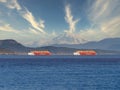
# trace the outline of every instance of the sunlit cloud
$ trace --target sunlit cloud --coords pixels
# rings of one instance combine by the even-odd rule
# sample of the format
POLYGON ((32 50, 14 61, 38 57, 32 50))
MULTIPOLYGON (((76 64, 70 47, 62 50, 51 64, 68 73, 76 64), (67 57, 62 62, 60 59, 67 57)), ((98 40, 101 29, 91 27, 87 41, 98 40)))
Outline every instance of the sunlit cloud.
POLYGON ((6 4, 4 5, 10 9, 12 9, 21 10, 21 6, 19 4, 17 0, 0 0, 1 3, 6 4))
POLYGON ((42 20, 41 19, 38 23, 35 19, 35 18, 31 12, 26 9, 21 13, 21 14, 24 19, 27 20, 32 27, 37 30, 40 31, 40 32, 45 34, 44 27, 45 29, 44 21, 42 20))
POLYGON ((119 31, 120 27, 120 17, 114 17, 116 18, 112 18, 112 19, 101 24, 101 31, 107 34, 108 35, 110 36, 108 37, 116 37, 114 36, 119 37, 120 35, 120 29, 119 31))
POLYGON ((18 4, 17 0, 12 0, 7 3, 7 7, 13 9, 21 10, 21 6, 18 4))
MULTIPOLYGON (((17 10, 16 14, 17 13, 25 20, 31 25, 29 26, 25 27, 29 29, 24 29, 24 28, 21 30, 15 28, 10 25, 9 23, 1 22, 2 24, 0 26, 0 33, 1 33, 0 35, 3 33, 4 33, 4 36, 4 37, 13 39, 17 40, 21 42, 25 45, 27 45, 29 43, 29 45, 33 45, 33 43, 37 40, 39 42, 38 40, 43 39, 41 40, 46 39, 45 33, 46 34, 48 34, 44 31, 45 27, 44 20, 40 19, 38 22, 36 19, 33 15, 32 12, 30 12, 25 6, 25 8, 21 6, 20 5, 17 0, 0 0, 0 4, 1 3, 7 7, 7 8, 13 10, 11 9, 15 9, 17 10), (25 40, 21 39, 19 38, 25 38, 25 40), (29 42, 30 40, 32 42, 29 42), (18 35, 15 35, 16 34, 18 35), (14 35, 16 36, 13 36, 14 35)), ((37 44, 36 42, 36 46, 39 45, 43 44, 45 42, 41 41, 39 41, 41 42, 37 44)), ((3 36, 1 36, 0 37, 2 38, 3 36)))
POLYGON ((0 2, 4 3, 8 1, 6 0, 0 0, 0 2))
MULTIPOLYGON (((33 12, 30 12, 26 7, 25 9, 22 7, 20 5, 17 0, 0 0, 0 2, 4 3, 6 6, 7 7, 10 9, 16 9, 17 10, 20 15, 21 13, 21 15, 24 19, 28 21, 28 22, 32 27, 33 28, 34 28, 35 33, 36 32, 38 31, 45 34, 44 27, 45 29, 44 20, 39 20, 39 22, 37 22, 35 18, 32 13, 33 12), (35 31, 35 30, 36 30, 37 31, 35 31)), ((34 30, 32 30, 32 31, 33 31, 34 30)))
POLYGON ((120 29, 119 31, 120 25, 120 14, 119 16, 120 11, 120 7, 119 5, 120 1, 118 0, 95 0, 95 1, 91 7, 90 5, 88 10, 90 11, 86 14, 88 14, 88 17, 92 25, 92 26, 85 30, 80 30, 80 31, 79 35, 87 39, 88 40, 92 41, 95 40, 100 40, 105 38, 118 37, 120 36, 120 29))
POLYGON ((34 29, 33 28, 29 28, 29 33, 30 31, 33 35, 34 34, 38 35, 40 33, 38 32, 34 29))
POLYGON ((57 35, 57 34, 54 30, 51 34, 52 37, 56 37, 57 35))
MULTIPOLYGON (((6 21, 2 25, 0 20, 0 39, 2 37, 1 34, 1 32, 4 32, 4 36, 6 33, 6 38, 8 34, 10 38, 11 37, 9 33, 12 33, 13 35, 18 34, 12 39, 21 38, 21 42, 25 43, 24 44, 40 46, 38 45, 47 45, 51 44, 51 39, 55 38, 59 36, 60 36, 60 38, 59 42, 71 44, 78 44, 78 39, 84 38, 85 40, 92 41, 96 41, 100 40, 104 38, 115 37, 120 37, 120 0, 88 0, 84 1, 87 2, 88 1, 92 3, 89 5, 84 9, 86 11, 77 11, 80 12, 86 12, 84 16, 80 15, 74 15, 72 10, 76 9, 76 7, 71 8, 72 4, 66 4, 64 8, 65 10, 65 16, 61 17, 64 19, 63 22, 64 23, 65 21, 68 25, 68 29, 64 29, 59 33, 58 33, 55 31, 47 32, 45 29, 46 28, 45 23, 45 20, 40 17, 39 18, 41 19, 39 19, 35 17, 33 12, 32 9, 28 8, 25 6, 19 4, 18 0, 0 0, 1 7, 4 5, 4 6, 8 8, 1 8, 0 9, 1 20, 6 21), (12 24, 14 24, 14 22, 9 21, 10 15, 13 17, 12 15, 16 15, 15 18, 13 19, 17 19, 17 17, 19 18, 18 20, 20 21, 19 24, 23 22, 27 26, 20 26, 18 27, 12 24), (84 19, 84 18, 88 20, 88 23, 85 24, 87 25, 89 23, 91 24, 89 26, 84 28, 85 27, 81 25, 80 25, 84 19), (81 26, 84 30, 81 30, 80 28, 76 27, 77 24, 81 26), (5 14, 4 18, 2 18, 5 12, 3 11, 6 10, 6 13, 11 14, 9 15, 5 14), (81 19, 76 19, 76 16, 80 18, 81 19), (67 41, 64 41, 64 36, 66 35, 65 40, 67 41), (75 39, 76 40, 71 40, 71 38, 75 39), (65 34, 65 35, 62 36, 62 34, 65 34), (25 40, 22 39, 25 38, 25 40), (77 31, 80 30, 79 32, 77 31), (8 17, 8 21, 7 19, 8 17)), ((58 39, 55 41, 53 42, 58 43, 58 39)), ((48 26, 47 28, 50 29, 48 26)), ((19 23, 15 24, 17 25, 19 23)), ((60 28, 62 28, 61 27, 57 27, 60 28)), ((46 21, 47 23, 47 18, 46 21)), ((62 27, 63 28, 64 28, 64 26, 62 27)))
POLYGON ((72 12, 71 14, 70 4, 67 4, 65 7, 65 12, 66 14, 65 19, 66 21, 69 25, 69 30, 66 30, 66 32, 73 33, 75 32, 75 27, 79 20, 79 19, 74 20, 73 17, 72 12))
POLYGON ((93 21, 99 21, 97 20, 102 18, 101 17, 103 18, 106 14, 108 14, 108 7, 110 3, 109 1, 111 0, 107 1, 109 0, 96 0, 93 5, 90 9, 91 9, 89 15, 90 15, 90 19, 93 21), (107 10, 107 13, 106 12, 107 10))
POLYGON ((0 25, 0 31, 4 31, 9 32, 18 33, 18 31, 17 31, 13 28, 9 25, 11 24, 3 24, 5 25, 0 25))
POLYGON ((32 28, 28 27, 28 29, 26 29, 20 30, 13 27, 9 24, 5 22, 1 21, 0 22, 0 39, 12 39, 16 40, 20 42, 24 45, 29 46, 35 46, 33 47, 38 46, 40 46, 44 44, 46 43, 44 43, 46 39, 44 34, 41 33, 32 28), (34 43, 36 40, 37 38, 37 42, 40 42, 38 43, 34 43), (35 44, 37 45, 34 45, 35 44))

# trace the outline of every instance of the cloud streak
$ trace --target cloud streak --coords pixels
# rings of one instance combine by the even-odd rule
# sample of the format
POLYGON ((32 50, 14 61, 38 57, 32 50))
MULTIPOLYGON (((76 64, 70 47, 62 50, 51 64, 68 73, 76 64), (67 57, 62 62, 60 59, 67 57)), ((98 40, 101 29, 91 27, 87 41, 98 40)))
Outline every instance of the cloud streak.
POLYGON ((40 20, 40 22, 37 22, 35 19, 35 18, 31 12, 26 9, 21 13, 21 14, 24 19, 29 22, 30 25, 35 29, 40 32, 45 34, 46 32, 44 30, 45 27, 44 22, 43 20, 40 20))
MULTIPOLYGON (((120 0, 89 0, 92 1, 92 6, 91 4, 84 9, 87 9, 88 11, 84 17, 82 16, 81 15, 82 20, 86 20, 87 18, 91 25, 92 26, 85 27, 85 29, 84 30, 80 30, 80 33, 76 32, 76 24, 78 23, 80 19, 74 19, 74 17, 72 13, 70 4, 66 4, 64 10, 65 8, 65 16, 63 17, 69 26, 68 25, 68 29, 64 31, 67 36, 75 37, 80 39, 81 37, 91 41, 95 40, 100 40, 104 38, 115 37, 119 37, 120 35, 120 29, 119 31, 120 25, 120 0)), ((19 14, 20 18, 21 20, 21 18, 26 21, 29 25, 25 27, 28 29, 24 30, 25 29, 21 30, 16 29, 11 25, 14 23, 8 24, 6 23, 2 25, 1 23, 0 28, 0 32, 5 32, 6 35, 6 33, 9 35, 8 33, 19 34, 19 36, 24 37, 26 37, 26 41, 32 41, 30 42, 31 44, 33 40, 34 41, 38 42, 39 45, 44 44, 46 44, 46 42, 50 41, 51 38, 56 37, 60 35, 62 37, 61 35, 54 32, 49 33, 45 32, 45 24, 44 20, 40 19, 38 22, 38 20, 30 10, 25 7, 24 9, 19 3, 18 0, 0 0, 0 2, 8 8, 8 11, 14 10, 17 15, 19 14), (39 42, 40 40, 40 44, 39 42), (48 38, 45 38, 46 37, 48 38)), ((79 24, 82 23, 81 21, 79 24)), ((72 41, 68 41, 71 42, 72 44, 72 41)), ((58 41, 55 42, 58 43, 58 41)), ((2 13, 1 11, 0 14, 2 13)), ((63 40, 62 38, 61 41, 63 40)), ((17 35, 16 37, 18 37, 17 35)), ((7 20, 6 21, 7 23, 7 20)))
POLYGON ((18 0, 0 0, 0 2, 6 4, 4 5, 10 9, 22 10, 20 9, 22 9, 18 2, 16 1, 18 0))
MULTIPOLYGON (((32 27, 33 28, 32 31, 34 30, 34 32, 42 33, 45 34, 46 33, 44 29, 45 28, 44 21, 45 20, 40 20, 38 23, 36 20, 32 13, 33 12, 31 12, 26 8, 21 7, 17 0, 0 0, 1 3, 6 4, 4 5, 10 9, 16 9, 21 16, 21 17, 27 21, 28 21, 28 22, 32 27)), ((31 30, 31 29, 30 28, 30 30, 31 30)))
MULTIPOLYGON (((5 33, 4 37, 9 38, 15 39, 16 41, 16 39, 26 45, 28 43, 30 44, 29 45, 33 43, 34 41, 42 39, 41 40, 39 44, 40 45, 44 43, 43 38, 45 41, 46 37, 45 35, 49 35, 45 32, 44 28, 45 30, 45 27, 44 20, 41 20, 41 18, 38 22, 36 19, 32 13, 33 12, 30 12, 25 6, 25 8, 20 5, 17 0, 0 0, 0 4, 1 3, 6 7, 9 9, 13 10, 13 9, 17 10, 16 14, 17 12, 23 19, 27 21, 30 25, 27 27, 25 27, 29 29, 24 29, 20 30, 16 29, 9 24, 7 23, 2 23, 0 26, 0 31, 1 35, 3 33, 5 33), (25 38, 25 40, 21 39, 19 38, 25 38), (14 36, 12 35, 17 34, 17 37, 16 35, 14 36), (30 41, 32 42, 29 43, 29 40, 30 41)), ((1 38, 3 37, 2 35, 1 38)), ((36 44, 37 46, 37 43, 36 44)))
POLYGON ((33 46, 43 45, 45 40, 47 39, 45 39, 43 34, 38 32, 32 28, 25 29, 21 30, 16 29, 9 24, 1 22, 0 23, 0 38, 3 39, 14 39, 24 44, 25 45, 30 45, 28 46, 33 45, 33 43, 37 40, 35 39, 39 40, 40 39, 41 40, 40 43, 37 44, 36 42, 36 45, 33 46))
MULTIPOLYGON (((9 25, 11 24, 3 24, 5 25, 0 25, 0 31, 4 31, 9 32, 18 33, 18 31, 17 31, 13 28, 9 25)), ((0 24, 1 24, 1 23, 0 22, 0 24)))
POLYGON ((120 10, 120 5, 119 7, 120 0, 95 0, 95 1, 91 7, 90 5, 88 11, 90 12, 86 14, 88 14, 88 18, 92 25, 92 26, 85 30, 80 30, 80 31, 79 35, 91 41, 93 40, 97 41, 95 40, 100 40, 105 38, 118 37, 120 36, 120 29, 119 31, 120 25, 120 14, 119 16, 120 10))
POLYGON ((111 18, 115 18, 113 17, 119 16, 120 10, 120 6, 119 5, 120 1, 118 0, 113 0, 115 1, 111 0, 97 0, 93 3, 92 8, 91 6, 89 10, 90 12, 89 14, 88 12, 89 18, 90 20, 94 22, 98 22, 96 23, 100 22, 100 23, 104 21, 109 20, 111 18))
POLYGON ((71 4, 67 4, 65 7, 65 12, 66 14, 65 19, 66 21, 69 25, 69 30, 68 30, 65 32, 74 33, 75 31, 75 25, 78 23, 79 19, 74 20, 71 12, 70 5, 71 4))
POLYGON ((6 0, 0 0, 0 2, 4 3, 8 1, 6 0))

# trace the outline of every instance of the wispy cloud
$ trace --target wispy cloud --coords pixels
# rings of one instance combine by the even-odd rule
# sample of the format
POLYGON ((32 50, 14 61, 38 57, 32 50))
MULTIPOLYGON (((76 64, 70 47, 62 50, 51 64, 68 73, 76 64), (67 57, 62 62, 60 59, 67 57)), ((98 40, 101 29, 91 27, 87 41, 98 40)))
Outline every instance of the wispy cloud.
MULTIPOLYGON (((25 45, 30 44, 28 45, 32 44, 37 40, 39 42, 38 40, 40 39, 43 40, 44 38, 44 42, 46 40, 46 38, 45 33, 47 36, 47 34, 44 29, 45 29, 45 27, 44 20, 40 19, 38 22, 36 19, 33 15, 32 12, 30 12, 25 6, 25 8, 20 5, 17 0, 0 0, 0 3, 4 3, 2 4, 4 5, 9 9, 16 9, 18 14, 31 25, 27 26, 29 27, 25 27, 29 29, 25 29, 19 30, 13 27, 9 24, 7 23, 3 23, 2 21, 2 24, 0 26, 0 31, 1 35, 3 33, 7 34, 5 35, 7 39, 8 38, 12 38, 21 42, 25 45), (24 40, 19 38, 25 38, 25 40, 24 40), (17 34, 17 37, 16 35, 14 36, 12 35, 17 34), (7 36, 6 35, 9 35, 7 36), (32 42, 29 42, 30 41, 32 42)), ((41 42, 37 44, 36 42, 36 45, 42 45, 44 43, 43 41, 39 41, 41 42)), ((2 39, 2 36, 1 37, 2 39)))
POLYGON ((11 9, 21 10, 21 6, 19 4, 17 0, 0 0, 0 2, 5 4, 6 6, 7 7, 11 9))
POLYGON ((9 25, 11 24, 3 24, 5 25, 0 25, 0 31, 4 31, 9 32, 18 33, 18 31, 17 31, 13 28, 9 25))
POLYGON ((57 35, 55 31, 53 31, 51 35, 54 37, 58 36, 57 35))
POLYGON ((38 32, 34 29, 33 28, 29 28, 29 33, 30 31, 33 35, 34 34, 38 35, 40 33, 38 32))
POLYGON ((17 0, 11 0, 11 1, 7 3, 7 7, 13 9, 21 10, 21 6, 18 4, 17 0))
POLYGON ((108 12, 107 8, 108 10, 109 1, 108 0, 96 0, 96 2, 94 2, 93 6, 89 9, 91 9, 89 15, 90 13, 90 17, 92 21, 97 21, 99 17, 100 20, 100 18, 105 16, 106 10, 108 12))
POLYGON ((22 43, 22 44, 32 46, 30 45, 36 44, 34 43, 36 40, 37 38, 37 42, 38 42, 39 38, 41 40, 40 43, 37 43, 36 43, 37 44, 33 46, 36 46, 46 44, 43 42, 47 39, 45 39, 43 34, 38 32, 32 28, 25 29, 21 30, 18 30, 11 26, 10 24, 4 23, 1 21, 0 22, 0 38, 3 39, 14 39, 22 43), (24 38, 26 39, 23 39, 24 38))
POLYGON ((118 0, 97 0, 93 3, 92 8, 91 6, 89 10, 90 12, 89 14, 88 12, 89 18, 90 20, 94 22, 98 22, 96 23, 101 22, 111 19, 109 18, 115 18, 113 17, 119 16, 120 10, 120 3, 119 5, 120 1, 118 0))
POLYGON ((105 33, 111 37, 118 36, 116 37, 120 36, 120 29, 119 31, 120 27, 120 17, 113 17, 115 18, 108 20, 110 21, 103 22, 101 25, 101 31, 105 33))
POLYGON ((74 20, 73 17, 70 7, 70 4, 67 4, 65 7, 65 11, 66 15, 65 18, 66 21, 69 25, 69 30, 68 30, 65 32, 74 33, 75 31, 75 25, 78 23, 79 19, 74 20))
POLYGON ((8 1, 6 0, 0 0, 0 2, 4 3, 8 1))
MULTIPOLYGON (((44 20, 39 20, 39 22, 37 21, 36 20, 35 17, 33 15, 32 12, 30 12, 27 8, 24 8, 20 6, 20 5, 17 0, 0 0, 1 3, 5 4, 6 7, 8 7, 9 9, 16 9, 21 16, 22 18, 29 22, 28 22, 32 26, 33 29, 32 29, 32 31, 34 31, 34 34, 35 32, 38 32, 38 33, 44 33, 45 34, 46 32, 44 31, 45 25, 44 25, 44 20)), ((29 27, 30 28, 30 27, 29 27)), ((30 30, 31 30, 31 29, 30 30)))
POLYGON ((92 26, 85 30, 80 30, 80 34, 79 35, 84 37, 85 38, 89 40, 99 40, 105 38, 115 37, 119 37, 120 35, 120 29, 119 31, 120 25, 120 14, 119 16, 120 12, 120 0, 93 0, 95 1, 92 6, 89 6, 89 13, 86 14, 88 14, 88 18, 92 24, 92 26))
MULTIPOLYGON (((120 35, 120 0, 90 0, 93 4, 90 6, 89 6, 85 8, 89 10, 83 18, 81 15, 82 20, 84 20, 84 17, 87 18, 89 22, 90 21, 91 26, 84 30, 80 30, 80 32, 78 33, 76 33, 76 25, 79 21, 81 19, 75 19, 75 17, 73 16, 70 4, 66 4, 65 7, 65 20, 67 23, 69 25, 67 30, 64 31, 68 34, 66 35, 70 35, 73 37, 81 38, 81 37, 86 39, 87 40, 99 40, 104 38, 113 37, 119 37, 120 35)), ((18 12, 14 12, 20 15, 19 16, 23 17, 21 18, 27 21, 29 25, 25 27, 28 29, 24 30, 19 30, 13 27, 12 26, 12 22, 11 24, 7 23, 1 24, 0 22, 0 38, 1 36, 1 32, 4 32, 8 34, 9 36, 9 33, 16 34, 16 33, 21 37, 26 37, 26 41, 30 41, 30 43, 28 42, 29 44, 36 43, 36 45, 46 44, 46 42, 50 41, 51 38, 59 36, 60 35, 55 32, 47 33, 45 30, 45 24, 44 20, 40 19, 38 22, 38 20, 31 11, 26 8, 27 7, 23 8, 19 3, 18 0, 0 0, 0 4, 1 3, 11 11, 11 10, 15 10, 18 12)), ((18 36, 14 37, 17 38, 18 38, 18 36)), ((61 42, 63 40, 62 38, 61 42)), ((58 42, 57 40, 56 43, 58 42)))
POLYGON ((29 22, 30 25, 35 29, 39 31, 40 31, 40 32, 45 34, 44 28, 45 28, 44 22, 45 21, 41 20, 38 22, 36 21, 34 16, 33 15, 29 10, 25 9, 21 14, 22 17, 29 22))

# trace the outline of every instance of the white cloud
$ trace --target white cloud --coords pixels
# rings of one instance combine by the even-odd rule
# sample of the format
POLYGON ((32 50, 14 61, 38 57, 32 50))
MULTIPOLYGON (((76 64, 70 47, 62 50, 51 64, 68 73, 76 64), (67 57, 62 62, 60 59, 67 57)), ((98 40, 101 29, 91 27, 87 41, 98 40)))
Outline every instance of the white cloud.
POLYGON ((1 22, 0 23, 1 23, 0 28, 0 36, 1 34, 0 38, 9 38, 17 40, 21 42, 25 45, 28 45, 28 42, 30 46, 30 44, 31 44, 37 40, 39 43, 39 39, 41 39, 40 43, 35 45, 42 45, 44 42, 42 40, 46 41, 45 40, 46 38, 45 33, 47 36, 47 34, 44 30, 45 26, 44 24, 44 20, 42 20, 36 21, 35 17, 33 16, 32 12, 30 12, 27 8, 25 9, 22 7, 20 5, 17 1, 18 0, 0 0, 1 3, 7 7, 9 8, 7 9, 16 9, 17 11, 17 13, 19 13, 23 19, 24 19, 32 26, 28 27, 30 26, 26 27, 29 29, 21 30, 16 29, 9 24, 1 22), (32 41, 30 42, 28 41, 32 41), (16 34, 18 35, 15 35, 16 34), (14 35, 16 36, 13 36, 14 35), (23 39, 24 38, 26 39, 23 39))
POLYGON ((10 0, 12 1, 9 0, 7 3, 7 7, 11 9, 14 9, 21 10, 21 6, 18 4, 17 0, 10 0))
POLYGON ((24 19, 28 21, 33 28, 40 32, 45 34, 44 27, 45 29, 44 21, 42 20, 39 21, 41 22, 37 22, 35 19, 35 18, 31 12, 26 9, 21 13, 21 14, 24 19))
POLYGON ((57 34, 54 30, 51 34, 52 37, 56 37, 57 35, 57 34))
POLYGON ((96 0, 93 5, 94 6, 90 7, 88 15, 89 15, 89 19, 92 21, 94 22, 92 23, 100 23, 105 21, 109 21, 108 20, 117 16, 119 16, 120 10, 120 3, 119 5, 120 1, 118 0, 96 0))
POLYGON ((1 25, 0 28, 0 39, 12 39, 16 40, 24 45, 29 46, 35 46, 33 47, 39 46, 45 44, 46 39, 47 40, 44 36, 44 35, 38 32, 35 32, 37 31, 32 28, 29 28, 25 30, 17 30, 10 25, 8 24, 3 24, 5 25, 1 25))
POLYGON ((17 31, 13 28, 9 25, 11 24, 3 24, 5 25, 0 25, 0 30, 3 31, 9 32, 18 33, 18 31, 17 31))
POLYGON ((6 0, 0 0, 0 2, 4 3, 8 1, 6 0))
POLYGON ((89 10, 88 17, 91 22, 93 25, 93 26, 85 30, 80 30, 80 31, 79 35, 87 39, 92 41, 93 40, 100 40, 104 38, 119 37, 120 37, 120 14, 119 16, 120 12, 120 0, 95 0, 95 1, 92 6, 90 6, 88 10, 89 10))
POLYGON ((107 9, 109 4, 109 1, 107 0, 96 0, 96 1, 91 8, 90 15, 91 20, 93 21, 97 21, 97 19, 103 17, 104 14, 105 16, 106 10, 108 13, 107 9))
POLYGON ((75 31, 75 25, 78 23, 79 19, 74 20, 71 12, 70 5, 68 3, 65 7, 66 16, 65 17, 66 22, 69 24, 69 30, 68 30, 65 32, 74 33, 75 31))
MULTIPOLYGON (((92 3, 94 4, 88 8, 89 12, 88 14, 88 18, 93 25, 93 27, 91 27, 85 30, 80 30, 80 32, 76 34, 76 29, 75 27, 79 20, 80 19, 77 19, 75 20, 72 14, 71 8, 69 4, 68 3, 65 7, 65 12, 66 14, 65 19, 69 26, 69 29, 64 32, 68 33, 65 35, 70 35, 68 36, 74 35, 72 36, 80 39, 81 37, 91 41, 94 40, 100 40, 104 38, 113 37, 120 37, 120 14, 120 4, 119 6, 120 0, 93 0, 96 2, 92 3)), ((50 34, 46 33, 44 29, 45 29, 45 27, 44 20, 41 20, 37 21, 37 20, 34 16, 32 12, 31 12, 27 9, 25 9, 22 7, 20 5, 17 1, 18 0, 0 0, 0 2, 4 4, 4 5, 10 9, 16 9, 23 19, 25 19, 30 25, 30 27, 26 27, 29 29, 23 30, 18 30, 14 28, 9 24, 6 24, 0 25, 0 32, 5 32, 6 35, 10 35, 8 33, 16 34, 17 32, 17 36, 15 36, 13 37, 19 39, 18 38, 19 35, 19 38, 23 39, 24 36, 25 40, 21 41, 22 42, 27 45, 29 44, 39 46, 37 45, 42 45, 46 44, 46 45, 50 43, 51 38, 59 36, 59 35, 54 32, 54 31, 50 34), (28 42, 29 41, 31 42, 28 42)), ((61 41, 63 40, 62 38, 61 41)), ((56 43, 58 42, 57 40, 56 43)))
POLYGON ((38 35, 40 33, 38 32, 34 29, 33 28, 29 28, 29 31, 30 33, 38 35))
POLYGON ((112 19, 101 24, 101 31, 102 31, 111 37, 116 37, 114 36, 119 37, 120 35, 120 29, 119 31, 120 27, 120 17, 114 17, 116 18, 112 18, 112 19))
POLYGON ((11 9, 14 9, 21 10, 21 6, 19 4, 17 0, 0 0, 0 2, 5 4, 5 6, 11 9))

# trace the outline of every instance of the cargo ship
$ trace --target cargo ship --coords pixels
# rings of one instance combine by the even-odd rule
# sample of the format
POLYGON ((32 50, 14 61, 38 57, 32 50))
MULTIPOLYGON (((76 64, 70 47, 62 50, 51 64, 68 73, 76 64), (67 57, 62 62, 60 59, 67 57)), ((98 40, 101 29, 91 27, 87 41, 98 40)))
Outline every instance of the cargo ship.
POLYGON ((79 50, 81 51, 77 51, 72 54, 75 55, 83 55, 81 56, 87 55, 92 56, 97 55, 96 51, 92 50, 79 50))
POLYGON ((47 51, 32 51, 28 53, 28 55, 41 56, 48 56, 52 54, 51 52, 47 51))

